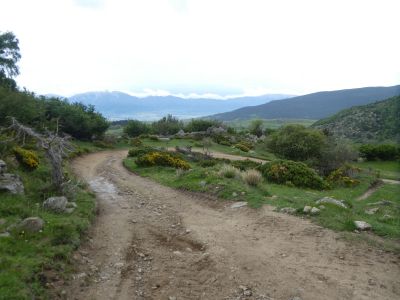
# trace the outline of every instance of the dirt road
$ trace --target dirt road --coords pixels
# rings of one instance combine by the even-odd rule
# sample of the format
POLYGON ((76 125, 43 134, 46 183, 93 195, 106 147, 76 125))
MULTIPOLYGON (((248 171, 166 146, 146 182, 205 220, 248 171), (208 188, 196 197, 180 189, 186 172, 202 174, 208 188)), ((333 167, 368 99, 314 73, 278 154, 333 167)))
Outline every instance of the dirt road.
POLYGON ((74 172, 87 181, 98 197, 98 216, 89 234, 90 240, 74 255, 78 270, 66 293, 68 299, 161 299, 165 300, 202 299, 209 300, 218 299, 300 299, 304 300, 339 299, 400 299, 400 260, 398 256, 375 249, 350 244, 340 239, 338 234, 297 217, 274 212, 267 206, 257 210, 244 207, 232 210, 230 202, 223 202, 174 190, 128 172, 121 163, 127 151, 112 151, 92 154, 76 159, 73 164, 74 172))

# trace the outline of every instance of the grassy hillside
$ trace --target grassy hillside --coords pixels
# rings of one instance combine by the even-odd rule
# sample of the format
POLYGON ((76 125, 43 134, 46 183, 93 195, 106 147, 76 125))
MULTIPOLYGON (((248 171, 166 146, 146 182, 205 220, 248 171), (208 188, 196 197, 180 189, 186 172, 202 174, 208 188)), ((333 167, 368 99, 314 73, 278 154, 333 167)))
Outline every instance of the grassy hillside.
POLYGON ((317 121, 311 126, 321 129, 327 129, 335 135, 341 137, 348 138, 359 142, 374 141, 383 141, 387 140, 396 141, 400 140, 400 95, 386 100, 362 106, 358 106, 347 109, 340 112, 331 117, 317 121))
POLYGON ((212 116, 213 118, 225 121, 239 119, 250 119, 254 118, 271 119, 319 119, 328 117, 344 109, 359 105, 363 105, 386 99, 395 96, 400 95, 400 85, 389 87, 371 87, 314 93, 310 94, 277 101, 273 101, 260 105, 241 108, 233 111, 212 116))

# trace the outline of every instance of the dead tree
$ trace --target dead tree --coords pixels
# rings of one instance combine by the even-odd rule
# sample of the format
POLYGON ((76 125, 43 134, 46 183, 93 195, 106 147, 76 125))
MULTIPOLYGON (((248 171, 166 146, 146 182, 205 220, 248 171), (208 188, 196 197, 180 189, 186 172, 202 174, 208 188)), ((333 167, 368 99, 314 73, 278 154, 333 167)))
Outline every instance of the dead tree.
POLYGON ((73 151, 73 147, 69 141, 70 137, 66 136, 62 137, 58 135, 58 131, 54 133, 47 131, 43 134, 38 133, 31 128, 19 123, 13 116, 11 119, 11 125, 3 130, 14 132, 14 137, 10 140, 21 140, 24 144, 26 137, 31 138, 37 141, 38 146, 42 148, 45 152, 45 154, 50 163, 51 167, 52 183, 59 191, 62 191, 64 180, 63 163, 63 159, 68 156, 69 152, 73 151))

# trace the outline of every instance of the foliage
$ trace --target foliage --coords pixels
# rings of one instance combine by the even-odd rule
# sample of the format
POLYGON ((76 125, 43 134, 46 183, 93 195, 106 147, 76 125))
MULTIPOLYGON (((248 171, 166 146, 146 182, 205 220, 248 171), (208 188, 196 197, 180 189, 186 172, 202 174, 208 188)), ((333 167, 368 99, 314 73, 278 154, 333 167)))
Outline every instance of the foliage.
POLYGON ((145 123, 138 120, 129 120, 124 127, 123 132, 126 134, 130 137, 137 137, 141 135, 141 134, 145 134, 149 133, 150 129, 148 125, 145 123))
POLYGON ((133 148, 128 151, 128 157, 135 157, 142 156, 142 155, 158 151, 154 148, 149 146, 138 146, 133 148))
POLYGON ((310 168, 305 164, 301 162, 297 162, 289 160, 276 160, 278 161, 268 162, 264 164, 259 168, 262 172, 264 177, 268 180, 280 184, 286 184, 293 185, 297 187, 302 187, 316 189, 325 189, 329 187, 323 180, 314 170, 310 168))
POLYGON ((0 31, 0 85, 8 89, 16 90, 16 83, 13 78, 20 73, 17 64, 21 57, 20 53, 19 42, 15 35, 11 32, 7 32, 1 33, 0 31))
POLYGON ((361 171, 360 169, 350 165, 347 164, 345 165, 330 173, 330 174, 327 178, 327 180, 331 186, 339 186, 352 187, 359 184, 361 182, 353 177, 361 171))
POLYGON ((380 160, 394 160, 400 157, 400 148, 397 146, 390 144, 384 144, 376 145, 370 144, 366 144, 361 146, 360 145, 359 152, 360 150, 360 155, 369 161, 380 160))
POLYGON ((217 160, 213 159, 203 159, 198 162, 199 166, 203 167, 204 168, 211 167, 217 164, 218 162, 217 160))
POLYGON ((253 169, 257 168, 261 166, 261 163, 256 162, 248 159, 244 160, 239 160, 231 161, 231 163, 230 164, 236 168, 242 170, 242 171, 244 170, 253 169))
POLYGON ((331 137, 327 137, 328 142, 321 150, 320 157, 309 163, 314 166, 319 172, 321 175, 325 176, 344 165, 347 163, 355 161, 358 157, 358 153, 353 146, 349 144, 342 140, 335 140, 331 137))
POLYGON ((142 146, 143 144, 142 140, 138 137, 136 137, 130 140, 130 145, 136 147, 142 146))
POLYGON ((247 184, 251 186, 257 186, 261 183, 262 179, 262 175, 259 171, 252 169, 250 170, 244 171, 241 173, 241 177, 243 181, 247 184))
POLYGON ((259 119, 257 119, 252 121, 249 127, 249 132, 252 134, 258 136, 256 137, 261 137, 263 134, 263 121, 259 119))
POLYGON ((187 170, 190 169, 190 165, 187 162, 180 158, 174 157, 171 155, 167 153, 161 152, 152 152, 139 156, 135 161, 137 165, 142 167, 147 166, 168 166, 173 167, 179 169, 187 170))
POLYGON ((0 86, 0 125, 7 125, 9 121, 8 117, 14 117, 21 123, 40 131, 46 128, 53 131, 63 132, 69 134, 78 139, 84 139, 101 138, 109 125, 106 119, 100 114, 95 111, 93 106, 87 106, 77 103, 71 104, 66 101, 54 98, 50 99, 36 96, 32 93, 25 91, 21 92, 17 91, 13 91, 0 86))
POLYGON ((250 148, 249 148, 245 145, 242 143, 237 143, 239 144, 235 144, 234 147, 244 152, 249 152, 250 150, 250 148))
POLYGON ((18 147, 14 147, 13 151, 16 158, 23 166, 31 170, 36 169, 39 165, 39 159, 37 153, 32 150, 22 149, 24 148, 18 147))
POLYGON ((163 135, 171 135, 175 134, 180 131, 179 130, 183 128, 183 123, 176 118, 171 115, 168 115, 157 121, 152 123, 151 128, 152 132, 156 134, 163 135))
POLYGON ((326 137, 318 130, 307 128, 301 125, 287 125, 271 135, 267 145, 270 150, 277 155, 287 159, 299 161, 304 161, 306 160, 320 157, 322 148, 323 148, 326 142, 326 137))
POLYGON ((212 127, 216 127, 221 125, 221 122, 216 120, 198 119, 192 119, 185 127, 185 131, 188 132, 192 132, 207 131, 208 128, 212 127))
POLYGON ((219 176, 227 178, 234 178, 239 176, 240 175, 240 171, 236 168, 230 165, 226 164, 223 164, 218 173, 219 176))

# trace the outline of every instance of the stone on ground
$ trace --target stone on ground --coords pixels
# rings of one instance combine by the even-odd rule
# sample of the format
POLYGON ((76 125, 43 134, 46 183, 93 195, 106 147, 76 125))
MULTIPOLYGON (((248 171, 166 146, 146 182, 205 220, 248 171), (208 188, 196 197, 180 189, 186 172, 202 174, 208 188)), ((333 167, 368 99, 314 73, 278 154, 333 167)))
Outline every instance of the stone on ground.
POLYGON ((372 226, 368 223, 364 221, 354 221, 354 223, 357 229, 361 231, 371 230, 372 228, 372 226))
POLYGON ((51 197, 44 201, 43 206, 45 209, 53 212, 62 213, 66 211, 68 200, 65 196, 62 196, 58 197, 51 197))
POLYGON ((19 176, 15 174, 3 173, 4 174, 0 174, 0 190, 9 192, 12 194, 23 194, 24 192, 24 186, 19 176))
POLYGON ((44 225, 44 221, 41 218, 37 217, 30 217, 21 221, 16 227, 19 231, 34 232, 38 232, 43 229, 44 225))
POLYGON ((241 201, 239 202, 237 202, 231 205, 231 208, 235 209, 236 208, 240 208, 246 206, 247 206, 247 202, 241 201))
POLYGON ((346 204, 344 204, 344 200, 338 200, 333 198, 327 197, 325 197, 316 201, 316 204, 324 204, 328 203, 344 208, 348 208, 346 204))

